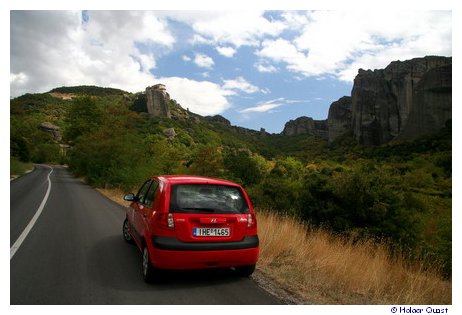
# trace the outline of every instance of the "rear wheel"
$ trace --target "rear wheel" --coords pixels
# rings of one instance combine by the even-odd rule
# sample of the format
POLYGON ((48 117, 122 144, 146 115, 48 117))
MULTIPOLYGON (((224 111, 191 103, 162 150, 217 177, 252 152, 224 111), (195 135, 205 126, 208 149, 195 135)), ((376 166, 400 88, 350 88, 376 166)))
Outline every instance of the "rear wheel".
POLYGON ((149 283, 157 282, 160 279, 156 269, 153 268, 149 257, 149 253, 147 248, 145 245, 143 248, 142 263, 142 267, 143 277, 146 282, 149 283))
POLYGON ((123 223, 123 236, 126 242, 127 241, 129 243, 133 243, 133 239, 130 233, 129 222, 128 224, 128 219, 125 219, 123 223))
POLYGON ((244 277, 249 277, 255 270, 256 265, 254 263, 253 265, 238 267, 235 268, 236 271, 239 276, 244 277))

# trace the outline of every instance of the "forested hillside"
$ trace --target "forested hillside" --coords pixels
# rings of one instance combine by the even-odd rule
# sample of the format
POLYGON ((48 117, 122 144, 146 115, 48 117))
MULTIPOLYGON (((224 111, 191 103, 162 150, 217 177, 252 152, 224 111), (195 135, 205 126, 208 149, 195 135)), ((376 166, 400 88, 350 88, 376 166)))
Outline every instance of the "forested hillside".
POLYGON ((351 136, 345 135, 329 145, 326 140, 307 135, 274 135, 232 126, 210 117, 203 117, 190 113, 173 100, 169 104, 170 110, 176 114, 171 118, 153 117, 145 112, 142 93, 134 94, 115 89, 83 86, 56 89, 44 94, 27 94, 10 101, 11 166, 29 162, 68 164, 74 174, 85 178, 88 183, 97 187, 116 187, 131 192, 147 177, 154 174, 177 174, 181 173, 220 177, 241 183, 248 191, 256 208, 292 215, 310 225, 319 226, 360 239, 369 238, 389 241, 391 251, 408 254, 410 259, 422 259, 430 264, 440 264, 445 277, 451 277, 452 135, 450 122, 443 130, 412 142, 393 143, 369 148, 358 145, 351 136), (54 126, 54 135, 44 123, 54 126))

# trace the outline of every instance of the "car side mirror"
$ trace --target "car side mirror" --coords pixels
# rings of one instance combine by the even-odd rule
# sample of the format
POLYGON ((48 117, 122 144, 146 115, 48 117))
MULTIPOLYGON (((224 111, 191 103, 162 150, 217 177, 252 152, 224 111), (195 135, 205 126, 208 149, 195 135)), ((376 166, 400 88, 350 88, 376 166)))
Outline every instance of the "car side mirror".
POLYGON ((130 194, 126 194, 124 197, 124 200, 127 201, 134 202, 138 201, 138 198, 132 193, 128 193, 130 194))

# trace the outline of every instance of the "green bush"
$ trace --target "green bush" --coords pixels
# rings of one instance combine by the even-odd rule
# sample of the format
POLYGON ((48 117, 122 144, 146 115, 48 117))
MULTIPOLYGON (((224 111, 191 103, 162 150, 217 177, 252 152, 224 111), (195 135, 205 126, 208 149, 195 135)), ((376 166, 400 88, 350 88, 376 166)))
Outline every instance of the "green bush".
POLYGON ((199 145, 193 154, 191 164, 188 171, 190 174, 221 178, 224 174, 224 164, 222 152, 221 148, 211 145, 199 145))
POLYGON ((32 162, 41 164, 42 163, 55 163, 55 164, 59 163, 61 159, 60 148, 58 144, 54 143, 42 143, 35 146, 33 151, 31 155, 31 160, 32 162))
POLYGON ((10 175, 20 175, 24 174, 27 171, 32 169, 33 167, 34 166, 30 163, 24 163, 15 158, 10 158, 10 175))
POLYGON ((224 165, 228 171, 231 178, 239 181, 245 186, 249 186, 254 185, 260 183, 264 176, 263 171, 258 163, 257 159, 253 158, 251 152, 248 150, 239 149, 241 150, 230 150, 225 154, 224 161, 224 165))
POLYGON ((95 98, 85 96, 76 98, 75 98, 67 114, 65 121, 67 125, 65 132, 65 139, 70 142, 74 142, 78 140, 79 137, 83 135, 97 132, 100 127, 101 126, 104 114, 103 110, 97 102, 95 98))

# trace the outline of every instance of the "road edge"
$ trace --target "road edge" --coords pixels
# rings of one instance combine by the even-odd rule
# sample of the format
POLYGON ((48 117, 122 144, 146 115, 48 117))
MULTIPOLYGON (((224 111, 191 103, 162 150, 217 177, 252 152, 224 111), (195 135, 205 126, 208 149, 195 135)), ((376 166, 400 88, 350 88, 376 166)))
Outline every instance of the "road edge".
POLYGON ((37 220, 41 214, 45 206, 51 191, 51 182, 50 177, 53 172, 53 167, 47 165, 43 165, 51 169, 50 173, 47 174, 48 187, 45 195, 39 207, 36 212, 27 225, 20 235, 16 240, 12 246, 10 248, 10 261, 14 256, 15 254, 22 244, 23 242, 27 237, 30 231, 31 231, 37 220))
POLYGON ((10 175, 10 182, 11 182, 28 174, 32 172, 36 169, 36 168, 35 164, 32 169, 26 171, 22 174, 16 174, 10 175))

